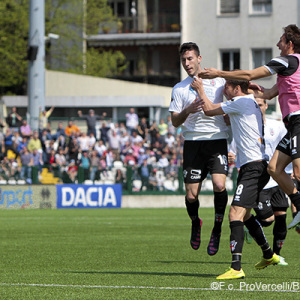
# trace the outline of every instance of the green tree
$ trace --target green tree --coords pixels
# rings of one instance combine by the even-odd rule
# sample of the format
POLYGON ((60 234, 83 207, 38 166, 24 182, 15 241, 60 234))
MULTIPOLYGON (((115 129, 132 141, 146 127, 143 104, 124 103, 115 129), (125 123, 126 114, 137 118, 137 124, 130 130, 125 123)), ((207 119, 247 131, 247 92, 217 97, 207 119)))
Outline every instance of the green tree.
POLYGON ((27 78, 27 59, 28 33, 29 29, 28 14, 28 1, 16 0, 1 0, 0 5, 0 95, 14 93, 22 93, 26 84, 27 78))
MULTIPOLYGON (((46 41, 46 50, 47 56, 46 67, 57 70, 104 77, 117 75, 124 69, 125 63, 125 56, 119 51, 97 51, 94 49, 87 49, 86 58, 83 54, 84 44, 86 35, 99 33, 104 26, 116 27, 119 21, 114 17, 111 9, 106 0, 45 0, 45 34, 52 33, 58 34, 60 38, 54 41, 50 40, 46 41), (84 8, 85 1, 87 5, 84 8)), ((29 29, 29 6, 30 0, 0 0, 0 95, 7 94, 26 94, 28 68, 27 53, 29 29)))

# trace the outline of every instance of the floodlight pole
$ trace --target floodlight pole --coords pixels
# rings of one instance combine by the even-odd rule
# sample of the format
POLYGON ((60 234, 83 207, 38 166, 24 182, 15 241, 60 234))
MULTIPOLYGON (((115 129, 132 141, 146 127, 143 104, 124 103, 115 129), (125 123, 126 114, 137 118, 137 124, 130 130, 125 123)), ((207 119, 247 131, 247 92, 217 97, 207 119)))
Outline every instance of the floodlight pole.
POLYGON ((45 39, 45 0, 30 0, 29 19, 30 26, 29 27, 29 34, 28 57, 29 62, 28 71, 28 87, 29 111, 30 125, 33 130, 38 130, 39 126, 39 116, 40 110, 45 110, 45 39))

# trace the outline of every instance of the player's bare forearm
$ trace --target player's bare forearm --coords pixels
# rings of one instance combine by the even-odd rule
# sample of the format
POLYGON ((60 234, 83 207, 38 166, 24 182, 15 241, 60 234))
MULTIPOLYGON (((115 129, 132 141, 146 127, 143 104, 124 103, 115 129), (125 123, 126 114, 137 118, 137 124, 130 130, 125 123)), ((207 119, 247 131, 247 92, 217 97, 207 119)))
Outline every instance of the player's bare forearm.
POLYGON ((212 68, 205 68, 197 75, 200 77, 204 79, 210 79, 218 77, 220 77, 231 80, 248 80, 248 81, 266 77, 271 75, 271 74, 268 69, 263 66, 252 70, 241 70, 227 71, 223 71, 212 68))
POLYGON ((177 128, 178 127, 183 124, 189 115, 189 114, 194 113, 200 112, 202 110, 201 108, 199 99, 197 98, 187 107, 184 109, 179 113, 175 112, 171 112, 171 117, 172 125, 177 128))
POLYGON ((269 89, 264 88, 263 90, 248 90, 248 92, 253 94, 255 98, 259 98, 266 99, 270 100, 277 96, 278 96, 278 88, 276 84, 271 88, 269 89))

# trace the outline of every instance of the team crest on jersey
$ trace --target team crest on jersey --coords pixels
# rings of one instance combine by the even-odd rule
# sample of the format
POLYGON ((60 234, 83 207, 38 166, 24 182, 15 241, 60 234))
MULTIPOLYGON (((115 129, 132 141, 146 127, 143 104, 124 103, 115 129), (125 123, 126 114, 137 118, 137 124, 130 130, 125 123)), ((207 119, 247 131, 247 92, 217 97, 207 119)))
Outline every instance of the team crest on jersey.
POLYGON ((210 84, 213 86, 217 85, 216 84, 215 80, 213 78, 211 81, 210 79, 210 84))
POLYGON ((230 241, 231 254, 235 249, 237 244, 237 242, 235 240, 234 240, 230 241))
POLYGON ((274 129, 272 128, 270 128, 270 135, 273 136, 274 134, 274 129))

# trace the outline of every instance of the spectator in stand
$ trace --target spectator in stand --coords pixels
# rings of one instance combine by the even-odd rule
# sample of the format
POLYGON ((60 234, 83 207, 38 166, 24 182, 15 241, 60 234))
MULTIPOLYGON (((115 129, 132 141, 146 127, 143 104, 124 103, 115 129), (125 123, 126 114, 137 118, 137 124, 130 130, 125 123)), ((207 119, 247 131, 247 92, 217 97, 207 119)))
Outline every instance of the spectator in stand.
POLYGON ((161 118, 160 123, 158 126, 160 136, 165 137, 167 134, 168 130, 168 126, 165 122, 163 118, 162 120, 161 118))
POLYGON ((123 145, 121 146, 120 155, 120 159, 123 161, 129 150, 130 148, 132 151, 132 146, 130 141, 128 141, 123 145))
POLYGON ((133 150, 131 149, 129 149, 127 154, 125 156, 124 161, 124 165, 128 166, 131 165, 136 165, 136 158, 133 154, 133 150), (131 160, 131 164, 130 162, 131 160))
POLYGON ((104 157, 103 157, 101 158, 100 159, 100 179, 102 174, 102 177, 108 177, 107 168, 106 161, 104 157))
POLYGON ((172 157, 169 161, 169 165, 167 166, 165 170, 166 172, 166 176, 169 180, 170 179, 174 181, 177 177, 178 179, 178 174, 179 168, 175 159, 173 158, 172 157))
POLYGON ((8 150, 10 150, 14 152, 13 141, 13 132, 11 128, 7 128, 6 131, 6 133, 4 137, 4 156, 8 156, 7 155, 8 150))
POLYGON ((11 130, 14 131, 18 131, 21 124, 22 118, 17 112, 17 111, 16 107, 12 107, 12 109, 9 115, 8 116, 7 115, 6 122, 11 130))
POLYGON ((165 153, 162 153, 162 155, 160 159, 158 161, 158 167, 162 169, 165 175, 166 175, 166 169, 169 165, 169 161, 165 153))
POLYGON ((148 160, 149 155, 147 155, 145 150, 144 148, 140 148, 139 151, 137 158, 137 164, 138 166, 142 165, 145 159, 148 160))
POLYGON ((61 136, 65 137, 66 133, 65 135, 65 127, 64 129, 63 124, 64 123, 60 122, 58 123, 58 127, 56 131, 56 139, 57 139, 61 136))
POLYGON ((100 158, 96 150, 93 150, 90 157, 90 180, 94 181, 96 178, 97 172, 100 172, 100 158))
POLYGON ((135 113, 135 109, 131 107, 129 113, 126 113, 126 126, 128 130, 130 135, 131 135, 132 131, 137 129, 139 123, 139 119, 137 114, 135 113))
POLYGON ((107 150, 106 144, 105 146, 104 143, 102 140, 100 140, 96 143, 95 147, 95 151, 96 150, 100 158, 101 157, 102 157, 107 150))
POLYGON ((101 116, 96 115, 93 109, 90 109, 88 115, 84 115, 81 110, 78 111, 78 115, 80 118, 84 118, 86 120, 87 128, 87 135, 90 135, 90 133, 93 133, 96 138, 96 126, 97 120, 101 120, 104 118, 101 116))
POLYGON ((94 133, 91 132, 89 135, 89 148, 90 150, 94 149, 96 142, 97 141, 95 136, 94 133))
POLYGON ((127 143, 131 141, 131 137, 129 136, 127 131, 123 131, 125 132, 122 132, 120 139, 120 141, 121 147, 125 145, 127 143))
POLYGON ((68 123, 68 125, 65 129, 65 135, 70 137, 71 136, 78 132, 80 132, 80 130, 74 123, 73 125, 73 121, 70 120, 68 123))
POLYGON ((107 147, 108 143, 108 133, 111 128, 108 125, 106 121, 105 121, 103 122, 102 122, 100 130, 100 140, 102 140, 105 146, 106 145, 107 147))
POLYGON ((0 158, 0 160, 3 156, 4 148, 4 138, 3 127, 1 125, 2 124, 1 121, 2 122, 0 118, 0 158))
POLYGON ((42 146, 41 142, 39 138, 39 133, 38 131, 34 131, 33 136, 31 136, 28 142, 27 149, 28 147, 29 152, 31 152, 32 153, 34 149, 42 150, 42 146))
POLYGON ((172 134, 171 132, 168 132, 167 136, 165 138, 165 144, 169 146, 167 147, 173 148, 175 146, 175 142, 176 142, 175 138, 172 134))
POLYGON ((20 153, 24 148, 25 147, 27 147, 28 142, 27 137, 23 137, 22 140, 18 145, 16 151, 17 153, 17 157, 20 153))
POLYGON ((37 166, 39 168, 39 172, 43 171, 42 170, 42 167, 44 164, 42 157, 42 153, 36 149, 34 149, 32 154, 33 160, 33 166, 37 166))
POLYGON ((149 127, 148 129, 148 125, 145 117, 143 117, 140 122, 138 126, 138 129, 137 130, 139 135, 145 140, 146 137, 148 133, 149 127))
POLYGON ((151 144, 152 148, 158 148, 158 149, 162 150, 164 145, 165 141, 164 137, 163 137, 158 133, 157 132, 155 138, 152 139, 153 143, 151 144))
POLYGON ((133 155, 137 158, 139 156, 139 152, 142 147, 142 143, 140 142, 141 143, 137 142, 136 142, 134 143, 133 143, 131 147, 133 151, 133 155))
POLYGON ((39 117, 39 128, 41 132, 43 129, 47 129, 48 123, 48 119, 52 113, 55 107, 53 105, 47 112, 45 109, 41 109, 41 111, 39 117))
POLYGON ((119 135, 118 136, 115 130, 110 130, 108 133, 108 140, 109 148, 110 148, 114 155, 114 159, 116 160, 120 160, 120 148, 121 150, 120 143, 120 139, 121 139, 119 135))
POLYGON ((47 158, 47 162, 50 166, 55 167, 57 167, 55 155, 56 155, 56 151, 53 149, 52 148, 49 154, 48 152, 47 158))
POLYGON ((119 167, 117 170, 116 168, 115 183, 118 184, 122 184, 122 185, 124 188, 126 183, 125 181, 125 177, 121 169, 119 167))
POLYGON ((105 155, 106 163, 108 171, 109 170, 111 170, 113 166, 113 163, 115 160, 114 154, 110 148, 109 148, 105 155))
POLYGON ((82 153, 80 161, 80 166, 83 168, 84 172, 84 180, 88 179, 89 177, 90 161, 90 160, 88 156, 88 152, 86 151, 82 151, 82 153))
POLYGON ((125 131, 120 128, 120 124, 117 122, 115 122, 114 125, 115 130, 118 136, 120 137, 124 134, 122 133, 125 131))
POLYGON ((124 123, 122 121, 119 126, 119 130, 121 135, 125 132, 129 133, 128 132, 128 131, 124 123))
POLYGON ((150 150, 149 151, 148 164, 152 165, 154 168, 157 168, 157 161, 154 151, 150 150))
POLYGON ((58 152, 55 156, 55 162, 57 166, 58 167, 61 174, 64 170, 66 165, 67 165, 67 161, 63 150, 62 148, 59 148, 58 152))
POLYGON ((89 136, 85 133, 87 132, 82 132, 80 137, 78 139, 79 145, 81 150, 84 151, 88 151, 89 149, 89 147, 90 143, 89 145, 90 140, 89 136))
POLYGON ((154 143, 154 139, 155 139, 157 134, 159 131, 156 121, 154 120, 152 123, 152 124, 149 129, 150 136, 151 140, 151 145, 155 144, 154 143))
POLYGON ((42 147, 42 158, 45 163, 47 160, 47 146, 50 142, 51 138, 51 136, 45 128, 44 130, 42 130, 40 137, 40 139, 42 147))
POLYGON ((20 128, 20 132, 22 137, 26 137, 28 138, 32 135, 32 131, 30 126, 27 122, 27 120, 23 120, 22 122, 22 126, 20 128))
POLYGON ((53 130, 50 122, 48 122, 47 125, 48 126, 44 129, 42 129, 47 131, 47 135, 51 141, 51 139, 56 139, 56 132, 54 135, 52 132, 53 130))
POLYGON ((170 132, 174 137, 176 134, 176 129, 173 125, 171 120, 171 116, 169 114, 167 117, 168 132, 170 132))
MULTIPOLYGON (((67 145, 66 144, 66 138, 62 135, 61 134, 55 142, 55 148, 58 149, 59 147, 63 147, 61 148, 65 149, 67 145)), ((73 137, 70 137, 69 140, 70 142, 70 139, 73 137)))
POLYGON ((77 177, 78 171, 78 167, 76 165, 75 160, 72 159, 69 164, 67 169, 67 173, 71 181, 74 183, 77 177))
POLYGON ((21 152, 20 156, 21 160, 21 171, 20 178, 24 180, 26 180, 26 182, 30 184, 32 183, 32 179, 31 177, 32 171, 31 167, 33 166, 33 158, 32 153, 29 152, 26 146, 24 148, 21 152))
POLYGON ((142 183, 141 186, 140 191, 144 190, 143 189, 143 187, 146 187, 146 190, 149 190, 149 178, 152 172, 152 166, 148 164, 147 159, 148 158, 145 158, 142 163, 138 168, 138 174, 140 178, 142 183))
POLYGON ((144 140, 143 139, 140 135, 139 136, 137 130, 133 130, 132 132, 132 136, 131 138, 132 144, 141 143, 143 143, 144 140))
POLYGON ((78 141, 75 137, 70 137, 69 141, 68 146, 66 149, 66 153, 68 153, 69 159, 70 160, 74 159, 76 163, 78 161, 79 149, 80 149, 78 141))
POLYGON ((22 140, 22 137, 21 137, 19 132, 17 131, 15 132, 13 132, 13 137, 12 137, 14 153, 17 154, 17 148, 19 144, 22 140))

